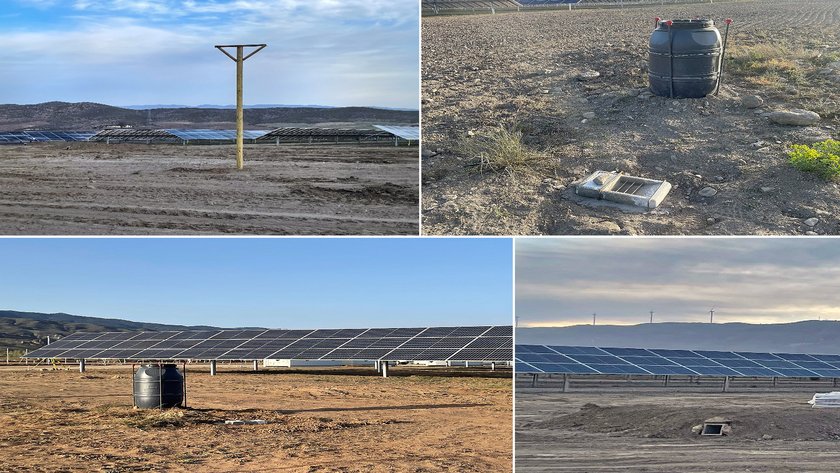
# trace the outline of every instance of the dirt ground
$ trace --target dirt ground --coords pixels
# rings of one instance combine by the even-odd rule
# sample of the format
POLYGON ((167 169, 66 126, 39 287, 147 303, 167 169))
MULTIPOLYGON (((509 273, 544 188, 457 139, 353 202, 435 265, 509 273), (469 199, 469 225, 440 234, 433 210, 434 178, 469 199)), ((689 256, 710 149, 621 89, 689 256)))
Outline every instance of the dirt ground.
POLYGON ((425 371, 394 367, 388 380, 377 376, 373 369, 352 369, 336 375, 330 368, 295 372, 231 370, 231 366, 219 366, 219 375, 211 378, 206 367, 187 369, 188 409, 134 410, 131 406, 131 367, 88 366, 87 373, 0 368, 0 472, 151 471, 435 472, 511 472, 512 444, 512 394, 510 372, 496 372, 497 377, 466 377, 426 376, 425 371), (267 420, 265 425, 224 425, 223 420, 267 420))
POLYGON ((818 386, 776 389, 767 386, 742 392, 721 393, 720 389, 698 388, 685 389, 649 388, 574 389, 566 394, 554 389, 533 389, 516 384, 516 472, 572 471, 577 472, 653 472, 657 473, 722 471, 733 472, 835 472, 840 461, 840 409, 813 409, 806 403, 815 392, 832 391, 831 382, 818 386), (692 432, 692 427, 714 417, 733 421, 731 434, 721 437, 702 437, 692 432))
POLYGON ((549 11, 423 18, 423 165, 423 232, 430 234, 840 234, 840 185, 792 168, 786 153, 792 143, 811 143, 840 135, 840 0, 775 1, 763 0, 601 10, 549 11), (647 47, 655 18, 714 18, 722 30, 724 18, 732 17, 723 86, 718 96, 678 100, 647 96, 647 47), (636 214, 609 207, 584 205, 574 195, 572 183, 598 169, 669 181, 674 187, 659 209, 636 214), (464 153, 465 144, 499 126, 521 130, 528 148, 544 156, 541 162, 509 172, 479 171, 477 158, 464 153), (805 127, 771 124, 766 115, 773 110, 803 108, 821 114, 818 124, 805 127), (764 105, 749 110, 740 100, 749 94, 763 98, 764 105), (591 69, 601 74, 595 80, 579 80, 580 73, 591 69), (717 192, 712 197, 698 194, 708 186, 717 192), (804 222, 814 216, 819 222, 812 226, 804 222))
POLYGON ((0 147, 0 234, 196 234, 373 235, 418 233, 418 151, 416 147, 394 147, 267 145, 246 145, 245 170, 237 171, 234 166, 234 146, 199 146, 84 143, 43 143, 0 147))

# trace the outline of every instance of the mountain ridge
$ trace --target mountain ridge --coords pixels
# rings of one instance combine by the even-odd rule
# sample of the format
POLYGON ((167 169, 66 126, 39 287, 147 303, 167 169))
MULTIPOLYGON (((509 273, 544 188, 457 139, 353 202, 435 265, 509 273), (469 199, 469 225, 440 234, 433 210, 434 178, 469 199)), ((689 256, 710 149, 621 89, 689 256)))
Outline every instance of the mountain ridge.
MULTIPOLYGON (((140 128, 193 128, 226 129, 235 128, 235 110, 227 108, 158 108, 146 110, 131 109, 90 102, 71 103, 55 101, 29 105, 0 104, 0 131, 43 130, 96 130, 109 126, 119 125, 140 128)), ((336 124, 343 127, 349 124, 360 124, 411 125, 419 123, 419 111, 390 110, 365 107, 342 107, 326 108, 304 107, 272 107, 266 108, 247 108, 244 115, 246 127, 269 129, 292 125, 336 124)))
POLYGON ((580 325, 565 327, 520 327, 516 329, 516 344, 592 346, 632 348, 643 348, 770 352, 828 354, 840 354, 840 322, 808 320, 788 323, 766 324, 732 323, 700 323, 670 322, 624 326, 614 325, 580 325))

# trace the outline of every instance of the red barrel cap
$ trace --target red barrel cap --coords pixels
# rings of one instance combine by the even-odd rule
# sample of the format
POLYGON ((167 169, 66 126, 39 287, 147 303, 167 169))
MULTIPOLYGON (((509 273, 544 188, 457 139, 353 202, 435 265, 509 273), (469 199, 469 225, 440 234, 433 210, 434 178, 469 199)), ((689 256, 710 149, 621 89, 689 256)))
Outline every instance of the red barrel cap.
POLYGON ((665 22, 669 27, 672 26, 673 22, 672 20, 668 20, 665 22))
POLYGON ((732 23, 734 21, 730 18, 726 18, 728 19, 725 19, 725 23, 728 25, 732 23))

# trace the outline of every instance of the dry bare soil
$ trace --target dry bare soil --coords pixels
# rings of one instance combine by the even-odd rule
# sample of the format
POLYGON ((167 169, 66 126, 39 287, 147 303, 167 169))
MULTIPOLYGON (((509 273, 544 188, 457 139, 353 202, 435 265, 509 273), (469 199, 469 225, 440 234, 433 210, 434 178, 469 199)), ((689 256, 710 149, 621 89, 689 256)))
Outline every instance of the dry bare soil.
POLYGON ((423 233, 448 234, 840 234, 840 185, 791 168, 786 153, 792 143, 808 143, 840 135, 840 0, 773 1, 761 0, 600 10, 552 11, 423 18, 423 109, 424 151, 440 153, 423 159, 423 233), (700 99, 647 98, 647 44, 655 18, 713 18, 722 26, 726 16, 735 19, 729 37, 724 83, 719 95, 700 99), (630 213, 614 208, 582 205, 574 196, 571 184, 596 170, 613 170, 671 182, 675 186, 660 208, 646 213, 630 213), (543 159, 511 170, 482 170, 468 143, 500 126, 522 130, 526 147, 543 159), (778 109, 804 108, 821 114, 820 123, 806 127, 771 124, 765 114, 778 109), (757 109, 746 109, 740 99, 757 94, 765 103, 757 109), (601 77, 588 81, 577 80, 580 73, 589 70, 599 71, 601 77), (698 193, 708 186, 718 192, 709 198, 698 193), (812 226, 804 221, 816 217, 819 222, 812 226))
POLYGON ((0 146, 0 234, 284 234, 288 235, 389 234, 418 234, 417 147, 395 147, 264 145, 246 145, 245 170, 234 169, 234 146, 145 145, 90 143, 43 143, 30 145, 0 146))
MULTIPOLYGON (((642 472, 659 473, 690 472, 836 472, 840 461, 840 409, 813 409, 807 403, 815 391, 780 392, 767 388, 762 391, 735 393, 707 392, 677 392, 661 388, 638 390, 569 392, 522 389, 517 385, 516 400, 516 472, 642 472), (718 415, 732 421, 732 434, 722 437, 702 437, 691 432, 692 427, 718 415)), ((832 389, 829 384, 821 392, 832 389)))
POLYGON ((211 378, 206 368, 187 371, 188 408, 162 411, 131 409, 131 367, 106 368, 92 365, 84 375, 74 371, 25 371, 21 368, 0 368, 0 472, 142 471, 381 472, 502 472, 511 470, 512 448, 512 391, 509 373, 496 378, 423 376, 423 370, 408 373, 406 368, 393 368, 391 377, 383 380, 371 369, 345 370, 346 375, 320 369, 298 372, 233 372, 220 366, 219 376, 211 378), (265 425, 224 425, 224 420, 267 420, 265 425))

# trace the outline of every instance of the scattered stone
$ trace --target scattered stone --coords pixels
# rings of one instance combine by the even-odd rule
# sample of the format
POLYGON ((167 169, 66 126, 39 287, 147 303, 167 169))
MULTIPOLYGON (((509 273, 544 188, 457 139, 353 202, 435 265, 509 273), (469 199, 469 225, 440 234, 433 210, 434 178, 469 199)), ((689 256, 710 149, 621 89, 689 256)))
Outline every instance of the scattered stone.
POLYGON ((760 187, 760 191, 763 193, 767 193, 772 191, 773 189, 773 187, 760 187))
POLYGON ((583 118, 588 119, 593 119, 596 117, 596 113, 594 112, 588 111, 590 112, 585 112, 582 114, 583 118))
POLYGON ((710 217, 706 219, 707 224, 711 225, 715 223, 716 223, 716 219, 714 217, 710 217))
POLYGON ((421 154, 423 158, 427 158, 435 156, 437 153, 429 149, 423 149, 421 153, 421 154))
POLYGON ((701 197, 711 197, 717 194, 717 190, 711 187, 707 186, 700 190, 698 193, 701 197))
POLYGON ((812 111, 800 109, 792 109, 772 112, 767 115, 771 122, 783 125, 806 126, 812 125, 816 123, 821 119, 820 115, 812 111))
POLYGON ((638 96, 639 99, 646 100, 651 98, 655 95, 651 92, 652 91, 646 90, 639 93, 638 96))
POLYGON ((582 81, 586 81, 593 80, 597 78, 601 75, 598 71, 591 70, 587 70, 582 72, 577 75, 577 80, 582 81))
POLYGON ((750 109, 754 109, 759 107, 763 105, 764 101, 760 96, 754 95, 748 95, 741 98, 741 104, 746 108, 750 109))
POLYGON ((764 434, 763 436, 762 434, 761 440, 772 440, 773 438, 773 436, 768 434, 764 434))
POLYGON ((809 236, 813 236, 820 235, 816 232, 811 230, 807 231, 804 233, 809 236))
POLYGON ((810 227, 814 227, 815 226, 819 223, 819 219, 815 217, 807 218, 804 222, 804 224, 810 227))
POLYGON ((767 145, 767 143, 763 141, 759 140, 759 141, 750 144, 754 148, 761 148, 767 145))

